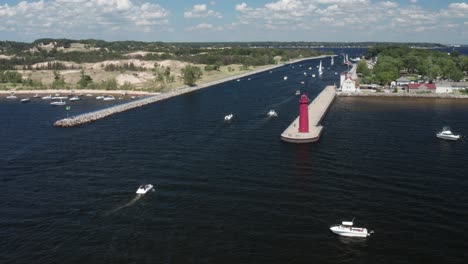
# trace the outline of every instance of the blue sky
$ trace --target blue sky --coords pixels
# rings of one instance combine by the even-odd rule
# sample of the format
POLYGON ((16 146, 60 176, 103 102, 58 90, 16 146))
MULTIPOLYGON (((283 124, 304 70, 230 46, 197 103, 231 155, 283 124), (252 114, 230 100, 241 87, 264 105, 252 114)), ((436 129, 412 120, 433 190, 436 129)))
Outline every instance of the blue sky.
POLYGON ((468 1, 418 0, 240 0, 208 0, 204 1, 182 0, 49 0, 19 1, 4 1, 0 6, 0 39, 6 40, 30 41, 43 37, 83 39, 90 38, 112 40, 175 41, 359 41, 432 42, 451 44, 468 44, 468 1))

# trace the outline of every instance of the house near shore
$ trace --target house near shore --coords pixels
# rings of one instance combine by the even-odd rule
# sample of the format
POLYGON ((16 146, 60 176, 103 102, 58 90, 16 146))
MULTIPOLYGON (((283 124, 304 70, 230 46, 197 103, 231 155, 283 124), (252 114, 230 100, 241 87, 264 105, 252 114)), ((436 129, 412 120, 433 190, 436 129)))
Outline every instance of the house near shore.
POLYGON ((408 87, 408 92, 411 93, 435 93, 436 91, 436 85, 433 83, 415 83, 411 84, 411 83, 407 85, 408 87))
POLYGON ((396 85, 399 86, 404 86, 410 84, 412 81, 406 77, 404 76, 401 77, 396 80, 396 85))
POLYGON ((355 93, 360 91, 359 84, 356 80, 352 79, 352 77, 344 72, 342 72, 340 76, 340 89, 342 92, 355 93))
POLYGON ((443 82, 436 83, 436 93, 452 93, 455 91, 463 90, 464 89, 468 89, 468 82, 459 82, 441 81, 443 82))

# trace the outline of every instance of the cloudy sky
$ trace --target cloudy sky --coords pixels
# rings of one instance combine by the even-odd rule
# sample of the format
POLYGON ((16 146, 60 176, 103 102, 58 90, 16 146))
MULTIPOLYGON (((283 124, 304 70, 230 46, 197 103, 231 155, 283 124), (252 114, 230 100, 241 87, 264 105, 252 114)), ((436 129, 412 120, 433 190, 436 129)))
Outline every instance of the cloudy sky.
POLYGON ((374 41, 415 42, 434 42, 450 44, 468 44, 468 2, 444 0, 395 0, 391 1, 369 0, 201 0, 37 0, 29 1, 3 0, 0 4, 0 40, 30 41, 43 37, 80 39, 91 38, 110 40, 177 41, 374 41))

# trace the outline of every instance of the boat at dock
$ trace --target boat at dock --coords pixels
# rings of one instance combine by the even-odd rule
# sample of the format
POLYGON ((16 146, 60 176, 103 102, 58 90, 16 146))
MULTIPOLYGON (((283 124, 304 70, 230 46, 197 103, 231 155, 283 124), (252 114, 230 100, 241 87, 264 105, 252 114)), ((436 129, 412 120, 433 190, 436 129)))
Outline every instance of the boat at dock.
POLYGON ((340 224, 335 225, 330 227, 330 229, 332 232, 341 236, 352 237, 367 237, 371 235, 375 231, 369 231, 365 228, 353 227, 354 217, 352 221, 344 221, 340 224))
POLYGON ((448 140, 456 141, 457 140, 460 138, 460 135, 455 135, 453 134, 448 126, 444 126, 446 127, 443 127, 442 131, 436 134, 437 138, 448 140))
POLYGON ((66 104, 66 102, 62 100, 58 100, 60 101, 52 101, 50 104, 54 106, 62 106, 66 104))
POLYGON ((154 186, 151 184, 144 184, 146 185, 142 185, 137 189, 136 193, 139 194, 145 194, 149 191, 153 189, 154 186))
POLYGON ((51 100, 52 98, 52 96, 50 95, 48 95, 41 98, 44 100, 51 100))
POLYGON ((35 98, 39 98, 40 97, 39 94, 36 94, 32 97, 35 98))
POLYGON ((79 101, 80 99, 80 97, 76 96, 74 96, 70 98, 69 101, 79 101))
POLYGON ((111 95, 109 96, 105 96, 103 99, 103 101, 111 101, 115 100, 115 97, 111 95))
POLYGON ((10 94, 10 95, 5 98, 9 99, 17 99, 17 96, 13 93, 10 94))
POLYGON ((25 103, 30 102, 30 98, 24 98, 20 100, 21 103, 25 103))
POLYGON ((57 100, 64 100, 68 99, 68 96, 55 96, 50 99, 57 100))

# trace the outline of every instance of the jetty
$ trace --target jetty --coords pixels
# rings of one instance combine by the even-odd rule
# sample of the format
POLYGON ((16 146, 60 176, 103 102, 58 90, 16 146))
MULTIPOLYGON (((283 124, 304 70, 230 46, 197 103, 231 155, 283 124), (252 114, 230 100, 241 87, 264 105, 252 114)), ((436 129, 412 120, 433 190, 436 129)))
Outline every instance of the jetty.
POLYGON ((98 120, 114 114, 126 111, 135 108, 140 107, 176 96, 188 93, 205 88, 222 83, 242 78, 248 76, 267 71, 287 65, 303 61, 328 57, 324 55, 310 58, 303 58, 282 64, 273 65, 252 71, 218 80, 209 82, 196 86, 185 86, 177 90, 166 93, 156 95, 130 102, 114 106, 104 109, 86 113, 62 119, 58 120, 53 123, 53 126, 58 127, 71 127, 80 125, 98 120))
POLYGON ((295 143, 309 143, 318 141, 323 131, 323 126, 319 125, 321 121, 326 114, 336 95, 336 86, 327 86, 311 103, 307 105, 308 99, 304 93, 301 97, 300 104, 300 115, 285 129, 281 135, 281 139, 286 142, 295 143))

